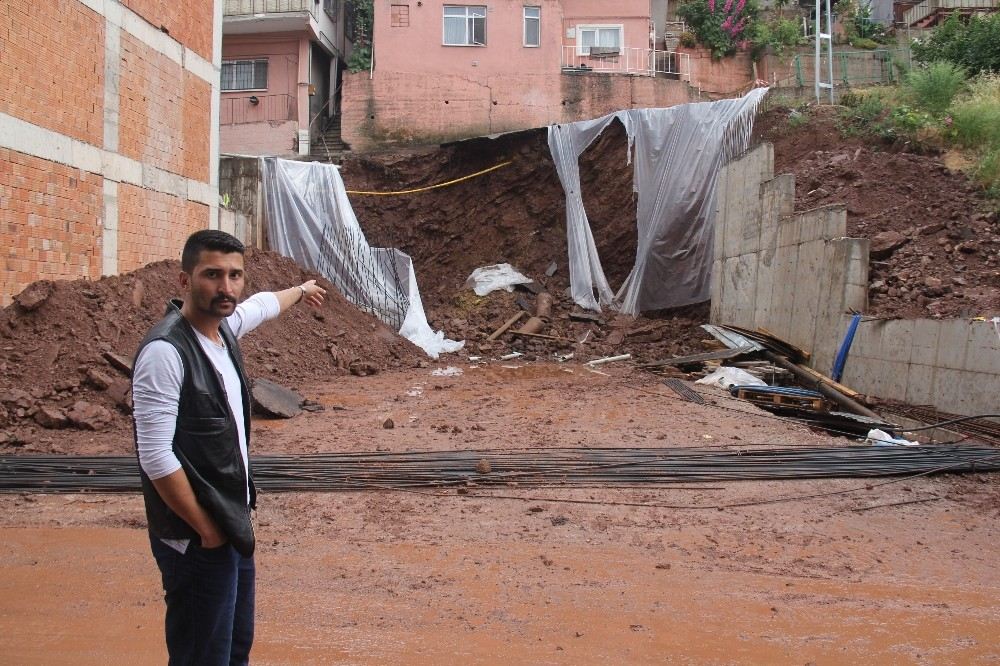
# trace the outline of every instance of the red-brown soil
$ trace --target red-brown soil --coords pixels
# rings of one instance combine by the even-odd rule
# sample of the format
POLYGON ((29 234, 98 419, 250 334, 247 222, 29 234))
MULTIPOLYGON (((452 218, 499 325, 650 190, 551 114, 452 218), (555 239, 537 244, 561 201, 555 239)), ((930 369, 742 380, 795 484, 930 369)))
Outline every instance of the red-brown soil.
POLYGON ((870 265, 870 314, 907 318, 924 317, 945 318, 996 315, 1000 307, 1000 224, 996 202, 987 201, 980 190, 963 174, 947 168, 941 155, 932 151, 910 152, 903 146, 859 136, 844 136, 845 125, 836 107, 822 106, 808 110, 808 123, 788 123, 789 109, 776 108, 763 115, 756 127, 759 137, 775 145, 775 173, 793 173, 796 178, 796 210, 805 210, 828 204, 844 204, 847 209, 848 236, 873 239, 873 251, 882 239, 893 240, 901 245, 887 256, 873 256, 870 265))
MULTIPOLYGON (((881 485, 871 480, 691 483, 670 487, 574 487, 435 490, 264 494, 257 517, 257 627, 254 664, 618 664, 995 663, 1000 650, 999 580, 994 556, 1000 529, 996 475, 922 477, 881 485), (746 504, 719 511, 718 504, 746 504)), ((304 386, 328 410, 285 421, 255 421, 255 450, 288 453, 620 446, 637 447, 834 445, 838 440, 773 417, 711 388, 697 387, 709 404, 683 403, 652 375, 610 365, 603 376, 569 364, 472 368, 462 363, 463 376, 434 377, 430 368, 401 370, 304 386)), ((140 497, 78 494, 0 496, 0 662, 22 664, 164 663, 160 578, 149 552, 140 497)))
MULTIPOLYGON (((86 378, 89 371, 96 370, 118 383, 127 381, 126 374, 112 367, 103 354, 111 353, 130 359, 147 330, 162 316, 168 300, 178 295, 179 261, 172 260, 153 263, 137 271, 96 281, 37 282, 25 291, 47 297, 32 310, 26 310, 16 302, 0 313, 0 452, 122 453, 122 444, 131 438, 131 421, 119 392, 100 388, 86 378), (108 409, 111 421, 97 432, 45 429, 36 424, 33 413, 43 406, 66 408, 81 400, 108 409)), ((319 310, 299 305, 248 335, 241 344, 250 376, 270 379, 294 388, 307 378, 348 376, 353 366, 375 371, 415 365, 425 359, 423 352, 375 319, 348 303, 328 282, 319 280, 329 294, 319 310)), ((313 278, 288 258, 266 251, 249 251, 246 258, 248 296, 258 291, 283 289, 313 278)))

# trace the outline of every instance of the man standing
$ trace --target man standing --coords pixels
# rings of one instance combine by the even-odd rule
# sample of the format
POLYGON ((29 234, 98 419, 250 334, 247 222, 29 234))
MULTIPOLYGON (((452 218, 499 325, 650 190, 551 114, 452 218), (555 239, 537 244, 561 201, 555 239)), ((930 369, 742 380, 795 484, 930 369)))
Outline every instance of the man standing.
POLYGON ((251 515, 256 499, 248 455, 250 428, 249 385, 237 339, 301 300, 318 307, 326 292, 312 281, 282 291, 259 293, 236 305, 245 285, 243 244, 230 234, 212 229, 192 233, 183 248, 180 281, 184 301, 172 300, 163 319, 150 330, 138 349, 133 376, 135 435, 152 550, 161 572, 166 604, 166 639, 170 664, 224 665, 248 663, 254 628, 254 533, 251 515))

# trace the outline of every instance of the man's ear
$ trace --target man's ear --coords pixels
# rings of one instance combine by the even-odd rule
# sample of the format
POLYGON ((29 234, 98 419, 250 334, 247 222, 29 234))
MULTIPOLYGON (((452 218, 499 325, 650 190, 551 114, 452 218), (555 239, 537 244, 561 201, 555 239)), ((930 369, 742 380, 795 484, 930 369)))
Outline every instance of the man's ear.
POLYGON ((190 275, 182 270, 179 274, 178 282, 180 286, 183 291, 187 291, 189 289, 190 281, 190 275))

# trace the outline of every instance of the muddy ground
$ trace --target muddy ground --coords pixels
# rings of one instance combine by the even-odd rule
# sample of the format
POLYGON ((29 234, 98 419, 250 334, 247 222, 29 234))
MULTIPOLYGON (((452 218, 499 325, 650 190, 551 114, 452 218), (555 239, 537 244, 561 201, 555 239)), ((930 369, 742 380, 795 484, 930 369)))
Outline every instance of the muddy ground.
MULTIPOLYGON (((265 494, 258 515, 258 619, 255 664, 392 664, 818 663, 995 663, 1000 654, 1000 578, 995 567, 1000 495, 995 475, 920 477, 883 485, 867 480, 685 484, 671 489, 586 487, 450 491, 265 494), (716 505, 749 504, 719 511, 716 505)), ((700 388, 710 404, 700 406, 680 401, 651 375, 616 367, 600 375, 575 366, 494 364, 473 369, 464 363, 461 377, 433 377, 431 368, 403 370, 312 385, 305 389, 328 409, 283 421, 254 422, 257 452, 387 451, 620 446, 636 447, 837 445, 844 442, 777 419, 711 389, 700 388)), ((20 664, 163 663, 161 601, 138 496, 78 495, 0 495, 0 663, 20 664)))
MULTIPOLYGON (((664 488, 645 486, 443 491, 266 494, 260 501, 257 664, 404 663, 995 663, 1000 657, 1000 578, 995 568, 1000 492, 996 474, 904 479, 702 483, 664 488)), ((287 421, 254 419, 252 444, 256 454, 382 451, 550 449, 556 447, 761 447, 848 444, 704 388, 706 406, 683 402, 655 376, 621 363, 590 371, 577 362, 622 351, 644 361, 701 351, 707 304, 631 318, 574 319, 566 288, 562 195, 541 131, 350 160, 343 168, 348 189, 401 189, 433 184, 514 158, 512 166, 457 186, 409 198, 356 199, 356 211, 373 244, 400 247, 413 256, 428 318, 451 337, 467 339, 467 350, 435 362, 334 294, 318 314, 301 307, 247 337, 243 345, 251 373, 289 385, 325 408, 287 421), (521 291, 478 298, 461 286, 474 267, 506 260, 557 297, 548 332, 568 341, 485 337, 535 296, 521 291), (431 374, 450 365, 462 371, 457 377, 431 374), (494 359, 515 349, 525 355, 509 362, 494 359), (560 365, 553 356, 571 352, 576 358, 560 365)), ((997 222, 986 201, 938 157, 837 134, 837 114, 818 110, 806 125, 788 125, 788 109, 771 109, 757 122, 757 138, 775 141, 777 171, 796 173, 798 208, 844 201, 851 232, 890 245, 873 262, 872 312, 884 315, 964 317, 998 309, 997 222)), ((0 663, 101 664, 124 658, 135 663, 163 662, 161 597, 138 496, 0 494, 0 663)), ((126 360, 175 289, 176 262, 160 262, 130 274, 98 281, 36 285, 0 314, 0 453, 131 454, 125 375, 113 362, 126 360), (74 412, 79 420, 59 430, 43 426, 36 415, 44 407, 74 412)), ((614 125, 585 155, 581 171, 587 208, 608 277, 615 286, 628 274, 634 251, 634 207, 622 128, 614 125)), ((312 277, 287 260, 263 251, 248 256, 249 292, 284 287, 312 277)))

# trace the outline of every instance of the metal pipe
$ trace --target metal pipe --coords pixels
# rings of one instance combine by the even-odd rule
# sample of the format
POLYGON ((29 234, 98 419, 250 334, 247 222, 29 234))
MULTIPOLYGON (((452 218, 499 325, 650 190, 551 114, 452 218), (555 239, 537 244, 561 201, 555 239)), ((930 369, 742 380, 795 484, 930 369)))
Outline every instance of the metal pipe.
POLYGON ((773 363, 795 374, 797 378, 808 386, 813 388, 829 399, 850 412, 871 418, 881 420, 881 416, 850 398, 834 388, 825 381, 814 376, 786 358, 765 349, 764 356, 773 363))

